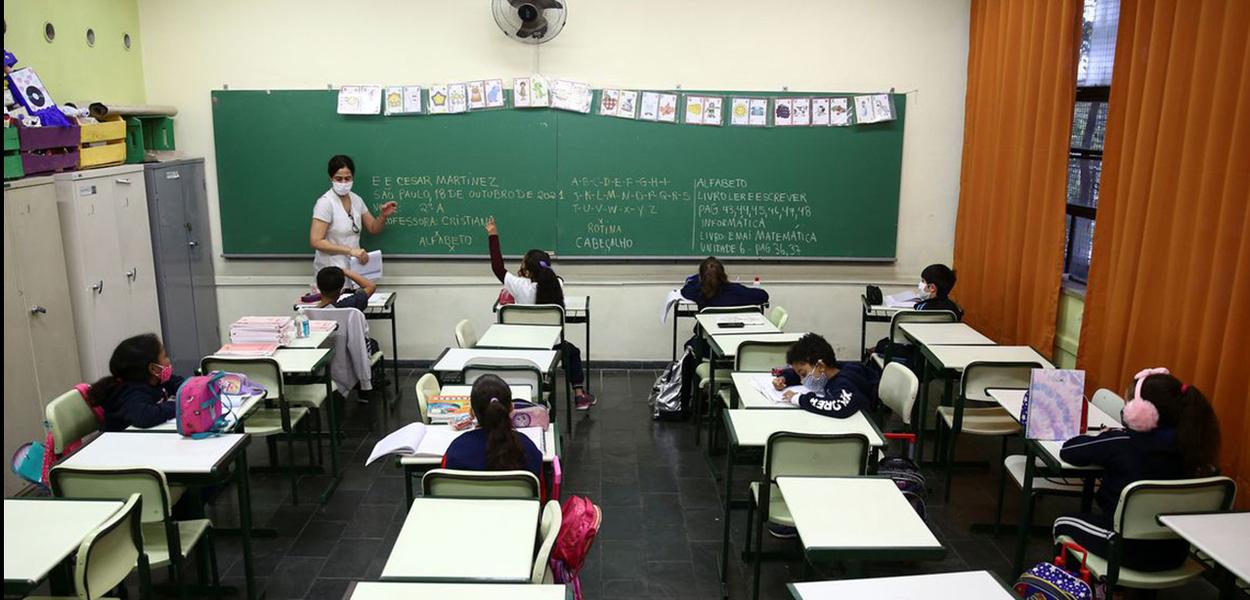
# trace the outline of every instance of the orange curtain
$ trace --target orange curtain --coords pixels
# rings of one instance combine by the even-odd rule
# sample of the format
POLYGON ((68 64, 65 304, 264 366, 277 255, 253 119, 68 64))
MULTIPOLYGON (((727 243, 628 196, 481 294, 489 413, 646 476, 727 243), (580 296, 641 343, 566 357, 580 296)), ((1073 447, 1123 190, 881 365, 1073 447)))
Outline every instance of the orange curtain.
POLYGON ((1221 424, 1223 447, 1220 467, 1237 478, 1243 506, 1250 491, 1250 302, 1250 22, 1250 3, 1243 0, 1138 0, 1122 3, 1088 293, 1078 359, 1091 386, 1123 390, 1138 369, 1164 365, 1180 378, 1203 391, 1214 404, 1221 424))
POLYGON ((1063 261, 1067 159, 1074 99, 1081 10, 1080 0, 973 0, 972 5, 963 158, 954 252, 958 281, 954 296, 966 310, 968 322, 1000 344, 1029 345, 1046 357, 1052 354, 1063 261))

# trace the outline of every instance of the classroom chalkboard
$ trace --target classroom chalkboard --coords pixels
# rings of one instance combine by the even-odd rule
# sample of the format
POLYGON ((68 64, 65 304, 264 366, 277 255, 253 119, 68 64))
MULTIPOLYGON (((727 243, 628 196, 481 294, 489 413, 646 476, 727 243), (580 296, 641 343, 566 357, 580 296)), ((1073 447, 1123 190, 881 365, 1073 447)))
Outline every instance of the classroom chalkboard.
MULTIPOLYGON (((498 220, 504 252, 515 255, 537 246, 567 258, 674 258, 716 256, 785 260, 894 260, 906 97, 894 94, 898 120, 850 127, 719 127, 656 123, 546 109, 495 109, 458 115, 338 116, 335 90, 246 91, 212 91, 212 100, 223 252, 226 257, 309 255, 308 232, 313 204, 328 188, 325 166, 330 155, 352 155, 357 167, 355 190, 372 209, 392 199, 401 207, 380 237, 363 236, 362 245, 390 256, 484 256, 488 250, 482 222, 492 214, 498 220)), ((779 94, 715 92, 724 95, 763 96, 779 94)))

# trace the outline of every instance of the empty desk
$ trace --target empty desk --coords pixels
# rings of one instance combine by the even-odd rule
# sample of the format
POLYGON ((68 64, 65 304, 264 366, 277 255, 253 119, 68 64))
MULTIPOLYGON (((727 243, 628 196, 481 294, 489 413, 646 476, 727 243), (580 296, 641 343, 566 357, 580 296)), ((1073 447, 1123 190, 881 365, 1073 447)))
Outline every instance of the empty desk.
POLYGON ((994 341, 964 323, 933 323, 913 322, 911 323, 902 323, 899 328, 909 340, 918 345, 995 345, 994 341))
POLYGON ((493 324, 481 337, 474 348, 481 349, 493 348, 508 349, 552 349, 560 342, 561 328, 557 326, 501 324, 493 324))
POLYGON ((347 600, 406 600, 429 599, 480 600, 566 600, 566 589, 563 585, 441 583, 368 582, 358 582, 347 600))
POLYGON ((423 498, 414 500, 381 574, 381 579, 390 581, 495 582, 525 583, 530 580, 533 565, 540 507, 538 500, 423 498))
MULTIPOLYGON (((1227 512, 1220 513, 1159 516, 1159 521, 1207 555, 1231 575, 1243 581, 1250 581, 1250 512, 1227 512)), ((1224 577, 1225 581, 1221 582, 1221 598, 1233 598, 1235 583, 1228 577, 1224 577)))
MULTIPOLYGON (((98 528, 124 505, 122 501, 100 500, 48 499, 5 499, 3 505, 4 519, 4 596, 25 594, 37 586, 77 550, 85 537, 98 528)), ((74 587, 72 581, 63 581, 54 576, 53 593, 59 594, 72 593, 74 587)))
POLYGON ((882 599, 905 598, 923 598, 927 600, 1014 600, 1018 597, 1010 591, 990 573, 985 570, 921 575, 797 583, 787 584, 794 600, 837 600, 857 598, 877 598, 882 599))

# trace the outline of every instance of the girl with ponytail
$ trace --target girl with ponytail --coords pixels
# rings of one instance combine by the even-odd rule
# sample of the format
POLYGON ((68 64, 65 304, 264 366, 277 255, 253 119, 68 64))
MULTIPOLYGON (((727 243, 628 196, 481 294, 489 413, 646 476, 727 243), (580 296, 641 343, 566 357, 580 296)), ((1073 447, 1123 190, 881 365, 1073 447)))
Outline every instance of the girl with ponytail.
POLYGON ((450 445, 444 456, 443 467, 450 469, 475 470, 527 470, 541 478, 543 457, 541 452, 528 437, 514 430, 511 417, 512 406, 511 389, 502 379, 494 375, 484 375, 475 381, 470 394, 470 406, 479 427, 459 436, 450 445))
POLYGON ((154 427, 174 418, 176 410, 172 398, 183 381, 182 377, 173 375, 171 363, 159 338, 154 334, 142 334, 122 341, 115 349, 109 361, 109 374, 93 384, 88 395, 88 403, 103 408, 105 416, 104 431, 123 431, 132 426, 143 428, 154 427))
MULTIPOLYGON (((564 306, 563 282, 552 269, 552 258, 547 252, 537 249, 531 249, 523 257, 521 266, 516 276, 507 271, 501 252, 497 225, 494 218, 490 217, 485 224, 488 240, 492 271, 517 304, 550 304, 564 306)), ((581 359, 580 349, 566 340, 553 349, 561 350, 566 359, 566 375, 574 390, 576 409, 587 410, 596 403, 595 397, 585 389, 585 374, 581 359)))
MULTIPOLYGON (((1217 473, 1216 461, 1220 443, 1218 423, 1210 403, 1199 390, 1175 377, 1165 367, 1141 370, 1130 384, 1121 419, 1126 428, 1109 431, 1098 435, 1082 435, 1064 442, 1060 455, 1063 460, 1077 466, 1095 465, 1103 468, 1101 487, 1094 496, 1103 514, 1079 514, 1057 518, 1054 525, 1054 536, 1069 536, 1095 554, 1106 556, 1112 531, 1112 521, 1122 491, 1133 482, 1149 479, 1177 479, 1209 476, 1217 473)), ((1123 540, 1121 565, 1143 571, 1161 571, 1179 567, 1187 559, 1189 546, 1185 540, 1123 540)))

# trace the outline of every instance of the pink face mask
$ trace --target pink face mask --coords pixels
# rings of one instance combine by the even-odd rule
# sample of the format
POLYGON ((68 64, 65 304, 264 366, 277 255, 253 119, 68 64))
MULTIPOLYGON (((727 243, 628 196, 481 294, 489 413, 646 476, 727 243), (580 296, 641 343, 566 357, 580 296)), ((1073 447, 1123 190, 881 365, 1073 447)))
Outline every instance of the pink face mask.
POLYGON ((159 379, 159 383, 163 385, 169 381, 172 377, 172 363, 167 365, 161 365, 161 369, 158 377, 159 379))

